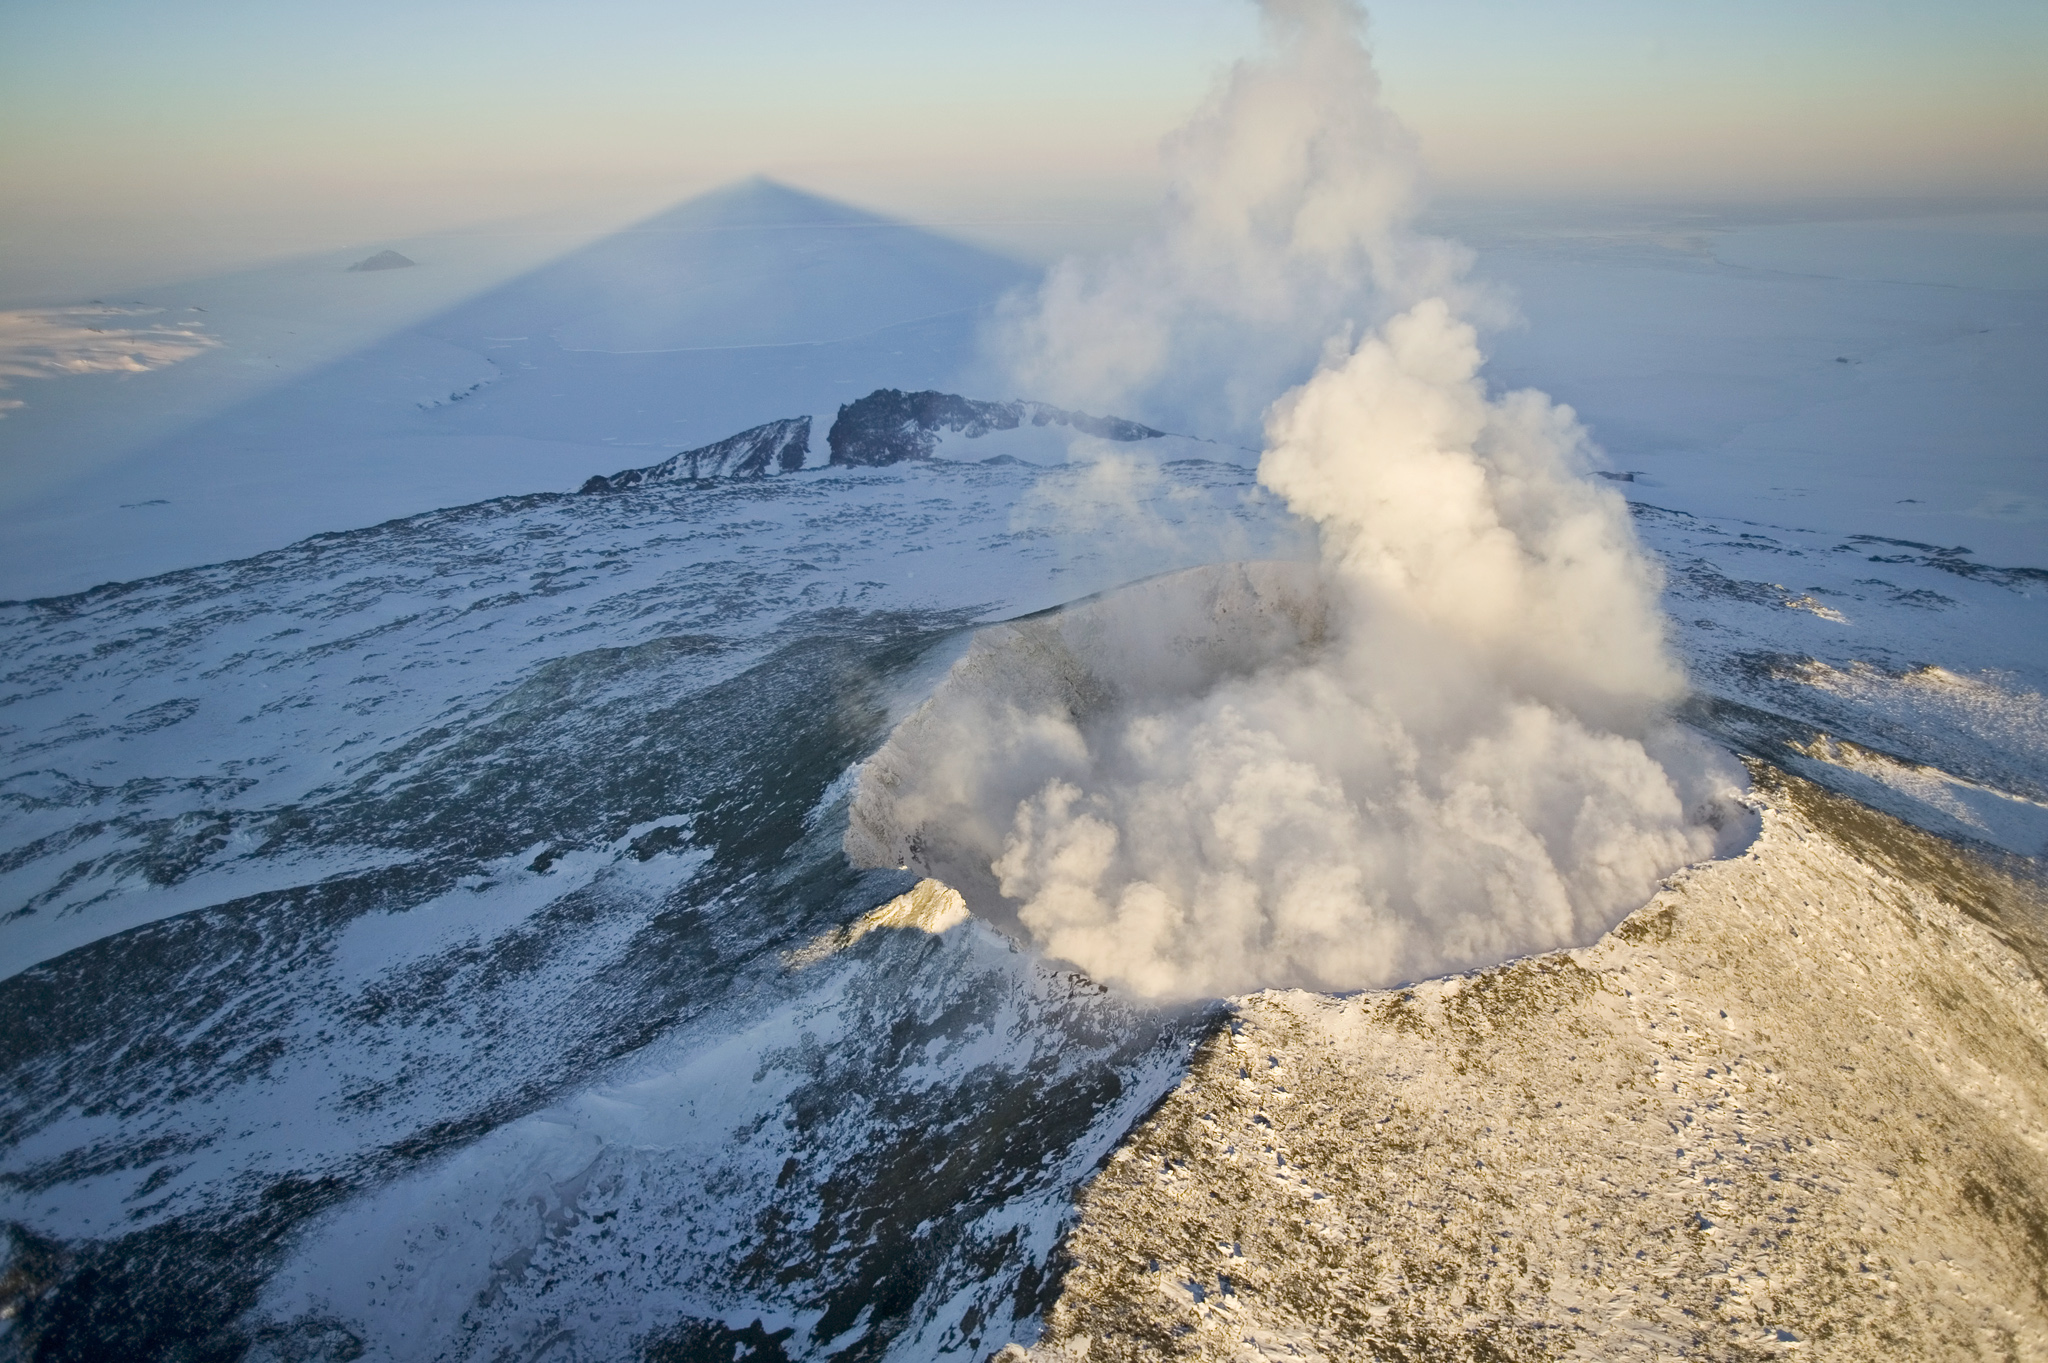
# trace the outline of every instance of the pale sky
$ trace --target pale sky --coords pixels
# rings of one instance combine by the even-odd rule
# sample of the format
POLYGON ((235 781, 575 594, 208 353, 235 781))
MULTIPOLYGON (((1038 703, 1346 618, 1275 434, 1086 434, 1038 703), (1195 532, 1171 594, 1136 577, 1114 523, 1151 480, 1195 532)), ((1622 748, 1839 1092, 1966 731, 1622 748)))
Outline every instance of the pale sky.
MULTIPOLYGON (((618 221, 723 181, 756 172, 921 220, 1111 218, 1150 193, 1154 149, 1234 56, 1256 47, 1257 19, 1249 0, 1045 0, 1030 6, 961 5, 957 0, 759 0, 744 6, 700 0, 357 0, 346 6, 277 5, 273 0, 0 0, 0 299, 128 283, 550 209, 618 221)), ((1415 129, 1444 193, 1768 198, 1802 195, 2048 194, 2048 5, 2040 0, 1690 0, 1386 0, 1369 8, 1388 99, 1415 129)))

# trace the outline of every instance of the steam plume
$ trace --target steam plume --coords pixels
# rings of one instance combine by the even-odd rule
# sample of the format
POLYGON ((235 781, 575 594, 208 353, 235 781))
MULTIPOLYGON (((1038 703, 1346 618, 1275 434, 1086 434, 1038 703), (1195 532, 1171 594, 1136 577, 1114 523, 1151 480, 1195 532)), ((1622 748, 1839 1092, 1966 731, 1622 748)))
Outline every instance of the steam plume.
POLYGON ((1409 140, 1379 103, 1358 9, 1342 0, 1266 0, 1271 52, 1239 67, 1174 145, 1181 182, 1160 235, 1118 261, 1055 270, 1033 306, 1018 311, 1012 352, 1045 397, 1115 411, 1125 399, 1159 404, 1187 383, 1268 405, 1260 481, 1317 528, 1321 561, 1304 588, 1272 565, 1247 567, 1243 583, 1189 573, 985 641, 864 772, 848 848, 864 860, 910 860, 961 885, 979 911, 999 899, 1048 951, 1147 994, 1215 994, 1274 984, 1348 989, 1418 978, 1591 939, 1650 896, 1660 876, 1716 851, 1740 773, 1663 719, 1684 684, 1664 645, 1656 571, 1637 546, 1623 501, 1585 476, 1590 445, 1572 413, 1537 392, 1488 393, 1455 250, 1411 234, 1415 178, 1409 140), (1276 374, 1320 353, 1314 374, 1283 395, 1276 374))
POLYGON ((1069 259, 1053 268, 1037 295, 1014 299, 992 341, 1026 391, 1084 407, 1170 418, 1214 439, 1250 435, 1268 402, 1311 372, 1326 342, 1420 300, 1456 289, 1469 254, 1450 243, 1418 236, 1409 226, 1419 200, 1420 176, 1413 137, 1379 102, 1379 82, 1362 39, 1363 14, 1348 0, 1262 0, 1269 54, 1238 64, 1193 118, 1163 147, 1171 184, 1156 232, 1138 249, 1104 259, 1069 259))

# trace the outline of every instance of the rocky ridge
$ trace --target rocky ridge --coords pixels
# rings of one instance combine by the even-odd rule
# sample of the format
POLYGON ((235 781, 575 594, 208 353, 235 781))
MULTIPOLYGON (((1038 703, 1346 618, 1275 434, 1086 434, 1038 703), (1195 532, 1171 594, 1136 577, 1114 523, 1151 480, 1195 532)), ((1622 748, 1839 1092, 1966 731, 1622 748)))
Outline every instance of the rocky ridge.
MULTIPOLYGON (((934 458, 944 433, 977 439, 993 432, 1060 425, 1080 434, 1117 442, 1133 442, 1164 437, 1165 433, 1123 418, 1093 416, 1033 401, 984 401, 941 392, 880 389, 841 407, 827 435, 830 466, 875 467, 934 458)), ((800 416, 768 422, 706 446, 684 451, 656 464, 592 477, 578 491, 583 494, 620 491, 646 484, 724 478, 755 478, 800 471, 808 459, 812 417, 800 416)))
POLYGON ((1167 433, 1121 418, 1092 416, 1033 401, 982 401, 934 391, 908 393, 883 388, 841 408, 827 438, 832 465, 877 466, 933 457, 942 430, 977 439, 993 431, 1057 425, 1110 441, 1131 442, 1162 437, 1167 433))
POLYGON ((755 478, 802 469, 809 452, 811 417, 804 416, 767 422, 709 445, 681 452, 653 465, 621 471, 609 476, 593 476, 579 490, 580 495, 620 491, 645 484, 723 478, 755 478))

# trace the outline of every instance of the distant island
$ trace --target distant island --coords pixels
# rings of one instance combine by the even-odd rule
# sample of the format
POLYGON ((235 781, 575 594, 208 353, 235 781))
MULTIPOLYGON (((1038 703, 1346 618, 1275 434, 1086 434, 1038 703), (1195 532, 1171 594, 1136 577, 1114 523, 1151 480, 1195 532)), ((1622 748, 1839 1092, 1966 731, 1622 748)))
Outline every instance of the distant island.
POLYGON ((367 272, 414 267, 418 263, 395 251, 387 249, 347 267, 349 272, 367 272))

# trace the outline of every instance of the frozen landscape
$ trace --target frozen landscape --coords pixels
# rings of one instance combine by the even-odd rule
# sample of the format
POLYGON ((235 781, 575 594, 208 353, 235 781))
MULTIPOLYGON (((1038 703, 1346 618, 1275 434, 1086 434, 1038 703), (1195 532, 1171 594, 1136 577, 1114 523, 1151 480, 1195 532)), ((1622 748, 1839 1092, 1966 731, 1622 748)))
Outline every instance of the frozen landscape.
POLYGON ((27 1359, 985 1359, 1014 1341, 1043 1357, 1872 1357, 2033 1357, 2048 1347, 2048 1073, 2048 446, 2048 213, 2018 206, 1859 209, 1441 205, 1416 219, 1392 122, 1367 98, 1328 139, 1351 154, 1246 186, 1219 169, 1245 115, 1369 67, 1349 33, 1241 67, 1181 142, 1181 197, 1130 253, 1038 270, 959 240, 761 179, 734 184, 592 241, 480 232, 371 243, 238 274, 0 313, 0 1222, 0 1354, 27 1359), (1259 235, 1274 202, 1337 213, 1338 247, 1259 235))

